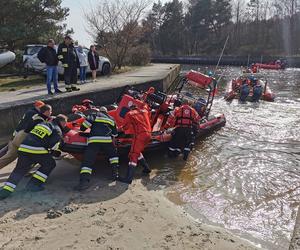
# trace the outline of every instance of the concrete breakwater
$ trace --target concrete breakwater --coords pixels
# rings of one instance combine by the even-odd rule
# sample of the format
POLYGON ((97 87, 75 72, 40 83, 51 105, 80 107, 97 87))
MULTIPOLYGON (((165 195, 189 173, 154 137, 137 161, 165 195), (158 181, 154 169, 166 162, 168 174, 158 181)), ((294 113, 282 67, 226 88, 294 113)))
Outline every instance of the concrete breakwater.
POLYGON ((126 85, 131 85, 139 89, 146 89, 151 86, 152 86, 161 91, 166 91, 177 77, 180 72, 180 65, 168 64, 153 64, 149 66, 143 67, 136 70, 129 72, 104 78, 99 78, 96 83, 90 83, 80 86, 81 90, 76 92, 66 93, 53 96, 45 95, 46 91, 46 86, 42 87, 41 86, 28 89, 24 89, 12 92, 4 92, 0 93, 0 135, 9 135, 14 129, 19 120, 27 109, 31 107, 35 100, 40 99, 53 106, 54 114, 63 113, 70 113, 71 109, 74 104, 79 104, 83 99, 88 98, 93 100, 96 105, 104 105, 114 103, 120 95, 126 85))

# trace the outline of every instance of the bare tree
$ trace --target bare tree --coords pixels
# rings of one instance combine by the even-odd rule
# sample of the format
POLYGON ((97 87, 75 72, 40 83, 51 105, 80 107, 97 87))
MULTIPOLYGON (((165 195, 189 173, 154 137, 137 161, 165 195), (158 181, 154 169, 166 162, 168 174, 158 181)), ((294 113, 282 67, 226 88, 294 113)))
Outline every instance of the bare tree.
POLYGON ((150 1, 142 0, 133 0, 129 1, 123 0, 98 0, 97 6, 92 8, 90 12, 85 13, 85 18, 89 28, 88 32, 92 37, 101 47, 105 53, 111 60, 113 64, 113 68, 117 67, 121 68, 124 64, 127 55, 131 48, 137 44, 139 39, 141 36, 141 29, 140 22, 145 13, 146 8, 152 3, 150 1))

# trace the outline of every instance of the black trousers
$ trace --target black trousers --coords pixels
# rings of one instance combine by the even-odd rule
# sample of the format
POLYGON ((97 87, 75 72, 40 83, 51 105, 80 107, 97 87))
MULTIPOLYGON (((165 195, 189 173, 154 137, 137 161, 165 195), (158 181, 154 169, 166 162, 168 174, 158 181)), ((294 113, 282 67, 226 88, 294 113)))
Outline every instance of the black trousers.
POLYGON ((71 88, 72 86, 73 85, 77 83, 77 69, 76 65, 69 65, 68 67, 64 68, 64 77, 66 88, 71 88))
POLYGON ((191 150, 191 145, 193 141, 193 129, 188 127, 177 127, 175 130, 174 135, 173 135, 169 145, 169 152, 172 153, 174 154, 172 155, 177 155, 181 153, 182 152, 190 152, 191 150))
POLYGON ((105 155, 105 156, 109 158, 109 160, 111 167, 117 167, 119 164, 119 159, 117 153, 117 151, 113 143, 89 143, 84 153, 84 157, 83 161, 81 165, 81 177, 89 179, 91 175, 95 163, 97 158, 97 154, 102 151, 105 155))
POLYGON ((42 166, 33 174, 32 178, 37 184, 41 184, 41 185, 45 183, 52 170, 55 168, 56 164, 55 160, 53 158, 50 154, 33 154, 22 152, 18 152, 18 160, 15 168, 12 172, 7 181, 7 183, 14 184, 11 186, 17 186, 17 185, 21 180, 29 171, 32 165, 38 163, 42 166))

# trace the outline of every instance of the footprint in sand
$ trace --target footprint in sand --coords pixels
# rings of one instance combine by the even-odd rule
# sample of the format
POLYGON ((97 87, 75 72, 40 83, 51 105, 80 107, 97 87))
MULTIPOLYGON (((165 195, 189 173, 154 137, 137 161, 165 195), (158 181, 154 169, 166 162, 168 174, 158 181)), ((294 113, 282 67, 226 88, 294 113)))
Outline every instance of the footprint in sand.
POLYGON ((62 216, 62 213, 51 209, 47 211, 46 219, 54 219, 62 216))
POLYGON ((166 242, 170 242, 174 240, 173 239, 172 235, 166 235, 164 239, 166 242))
POLYGON ((145 220, 143 219, 145 218, 136 216, 134 217, 136 221, 141 223, 145 220))
POLYGON ((100 236, 100 237, 96 239, 96 242, 99 244, 105 244, 107 240, 104 236, 100 236))
POLYGON ((97 211, 97 215, 104 216, 107 210, 106 208, 101 208, 97 211))

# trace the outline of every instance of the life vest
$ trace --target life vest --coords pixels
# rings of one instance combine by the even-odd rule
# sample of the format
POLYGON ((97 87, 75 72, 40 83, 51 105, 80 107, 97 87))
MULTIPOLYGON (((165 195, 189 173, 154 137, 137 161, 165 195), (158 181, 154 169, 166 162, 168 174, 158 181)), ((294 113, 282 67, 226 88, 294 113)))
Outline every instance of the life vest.
POLYGON ((195 110, 196 109, 194 109, 188 105, 182 105, 182 106, 176 109, 175 112, 174 116, 175 118, 175 126, 178 127, 191 127, 197 123, 199 119, 199 116, 195 110))

